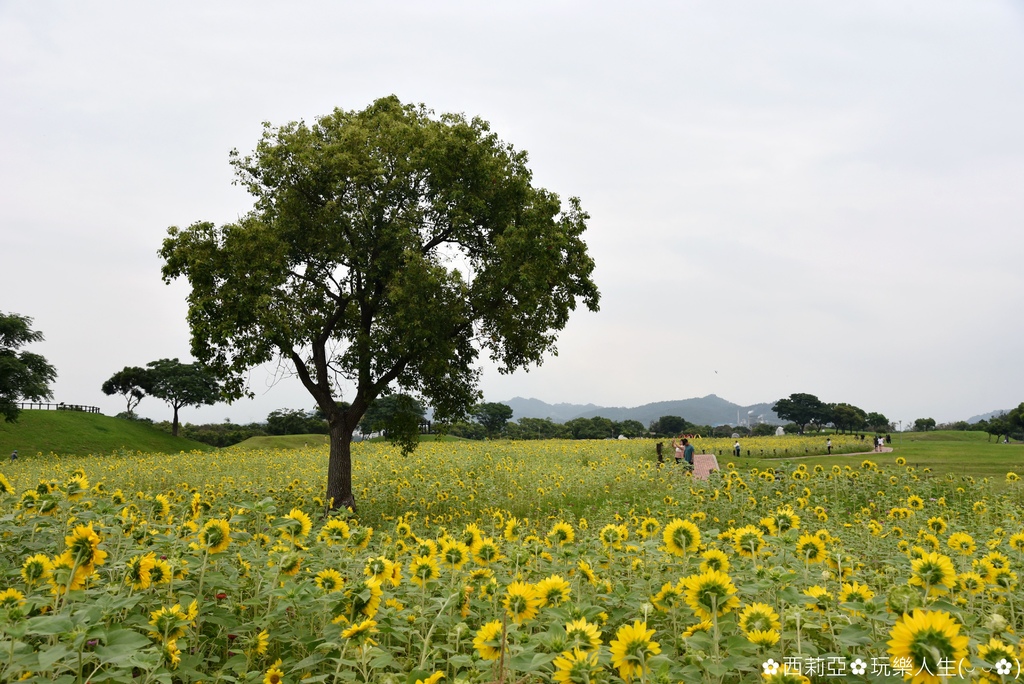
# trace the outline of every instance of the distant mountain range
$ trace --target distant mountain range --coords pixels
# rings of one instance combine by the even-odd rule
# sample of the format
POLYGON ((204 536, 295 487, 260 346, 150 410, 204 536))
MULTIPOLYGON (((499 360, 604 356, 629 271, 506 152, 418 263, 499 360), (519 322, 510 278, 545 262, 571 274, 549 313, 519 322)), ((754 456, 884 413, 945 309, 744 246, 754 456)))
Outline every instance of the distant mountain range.
POLYGON ((970 424, 976 423, 982 420, 990 420, 991 418, 1009 413, 1011 409, 1005 409, 1003 410, 999 410, 991 411, 987 413, 971 417, 966 422, 970 424))
POLYGON ((735 425, 740 422, 780 424, 784 423, 771 409, 775 402, 741 406, 712 394, 704 397, 651 403, 635 407, 603 407, 592 404, 579 405, 566 403, 550 404, 538 399, 517 397, 501 402, 513 408, 513 421, 523 417, 534 418, 548 418, 555 422, 562 423, 579 417, 588 418, 599 416, 618 421, 633 419, 647 425, 665 415, 681 416, 691 423, 714 426, 724 424, 735 425))

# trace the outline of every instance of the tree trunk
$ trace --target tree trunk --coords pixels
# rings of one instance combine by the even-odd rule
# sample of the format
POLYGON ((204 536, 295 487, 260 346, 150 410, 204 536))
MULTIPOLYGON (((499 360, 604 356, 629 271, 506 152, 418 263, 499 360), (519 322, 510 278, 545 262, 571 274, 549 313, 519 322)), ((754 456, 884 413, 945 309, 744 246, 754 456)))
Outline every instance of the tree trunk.
POLYGON ((177 437, 179 430, 178 406, 174 404, 173 409, 172 434, 173 437, 177 437))
POLYGON ((344 419, 334 419, 329 421, 330 451, 327 480, 327 499, 329 508, 333 510, 344 506, 355 512, 355 501, 352 489, 351 444, 355 425, 354 421, 350 427, 344 419))

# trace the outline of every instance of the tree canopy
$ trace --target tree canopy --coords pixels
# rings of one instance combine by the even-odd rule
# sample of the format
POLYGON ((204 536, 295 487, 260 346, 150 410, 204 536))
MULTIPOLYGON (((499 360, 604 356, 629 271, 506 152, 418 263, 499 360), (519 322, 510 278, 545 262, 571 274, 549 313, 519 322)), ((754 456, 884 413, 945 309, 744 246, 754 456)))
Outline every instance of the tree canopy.
POLYGON ((405 105, 391 95, 360 111, 336 110, 310 125, 298 121, 275 128, 267 124, 253 154, 231 154, 238 182, 254 196, 254 208, 236 222, 219 227, 204 221, 182 229, 171 227, 161 249, 164 280, 186 277, 192 287, 188 299, 193 355, 216 371, 230 396, 247 394, 247 370, 277 357, 287 359, 328 420, 331 442, 326 494, 332 506, 353 506, 350 442, 353 430, 376 397, 394 390, 424 397, 439 419, 457 418, 478 399, 478 355, 485 351, 503 373, 538 363, 555 349, 556 336, 580 301, 596 312, 600 294, 591 277, 595 265, 582 238, 588 217, 575 197, 563 203, 555 193, 533 185, 526 154, 499 139, 484 120, 451 113, 437 116, 423 106, 405 105), (344 391, 351 404, 343 410, 334 402, 344 391))
POLYGON ((25 345, 44 340, 42 333, 31 329, 33 319, 13 313, 0 313, 0 413, 7 422, 15 422, 20 412, 17 402, 25 400, 41 402, 53 398, 49 385, 56 379, 57 374, 55 368, 47 362, 43 356, 20 349, 25 345))
POLYGON ((936 425, 935 419, 928 417, 930 418, 919 418, 914 420, 914 431, 926 431, 935 429, 936 425))
POLYGON ((398 393, 380 397, 369 406, 360 423, 362 433, 382 432, 389 442, 400 447, 404 455, 412 452, 418 444, 421 425, 425 419, 425 410, 420 402, 408 394, 398 393))
POLYGON ((119 394, 125 398, 127 406, 127 413, 133 416, 134 410, 145 396, 152 384, 150 373, 145 369, 138 367, 125 367, 106 380, 101 387, 101 391, 108 396, 119 394))
POLYGON ((184 364, 175 359, 162 359, 148 363, 146 371, 149 384, 147 389, 151 395, 163 400, 173 409, 172 436, 178 436, 179 426, 178 413, 180 408, 191 406, 212 405, 221 398, 221 389, 217 378, 206 368, 200 364, 184 364))
POLYGON ((793 393, 788 398, 780 399, 771 409, 783 420, 791 421, 799 426, 799 431, 802 435, 807 424, 820 424, 828 421, 829 407, 814 395, 803 393, 793 393))
POLYGON ((486 402, 475 405, 470 412, 474 419, 484 427, 488 437, 495 437, 502 434, 507 422, 513 417, 513 409, 506 404, 495 402, 486 402))

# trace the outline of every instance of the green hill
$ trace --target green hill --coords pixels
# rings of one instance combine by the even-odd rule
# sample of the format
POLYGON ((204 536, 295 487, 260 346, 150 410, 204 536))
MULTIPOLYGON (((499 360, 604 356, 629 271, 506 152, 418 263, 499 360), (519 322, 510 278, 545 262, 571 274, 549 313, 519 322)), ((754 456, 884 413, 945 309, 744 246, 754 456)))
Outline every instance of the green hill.
POLYGON ((68 411, 22 410, 16 423, 7 423, 0 420, 0 458, 5 459, 17 448, 21 457, 34 456, 37 452, 80 455, 109 453, 116 450, 127 449, 135 451, 173 453, 195 450, 209 451, 214 447, 180 437, 176 438, 145 423, 121 419, 98 414, 68 411))

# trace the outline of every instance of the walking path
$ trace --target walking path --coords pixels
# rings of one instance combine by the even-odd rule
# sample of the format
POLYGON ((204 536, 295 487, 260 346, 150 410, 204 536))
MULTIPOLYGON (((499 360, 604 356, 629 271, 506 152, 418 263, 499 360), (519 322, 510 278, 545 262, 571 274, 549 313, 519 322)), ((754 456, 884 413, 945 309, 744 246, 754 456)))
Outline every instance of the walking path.
POLYGON ((835 456, 864 456, 882 453, 892 453, 893 447, 882 447, 880 451, 876 450, 870 451, 846 453, 824 454, 808 455, 804 456, 782 457, 765 457, 761 460, 800 460, 814 458, 823 458, 835 456))

